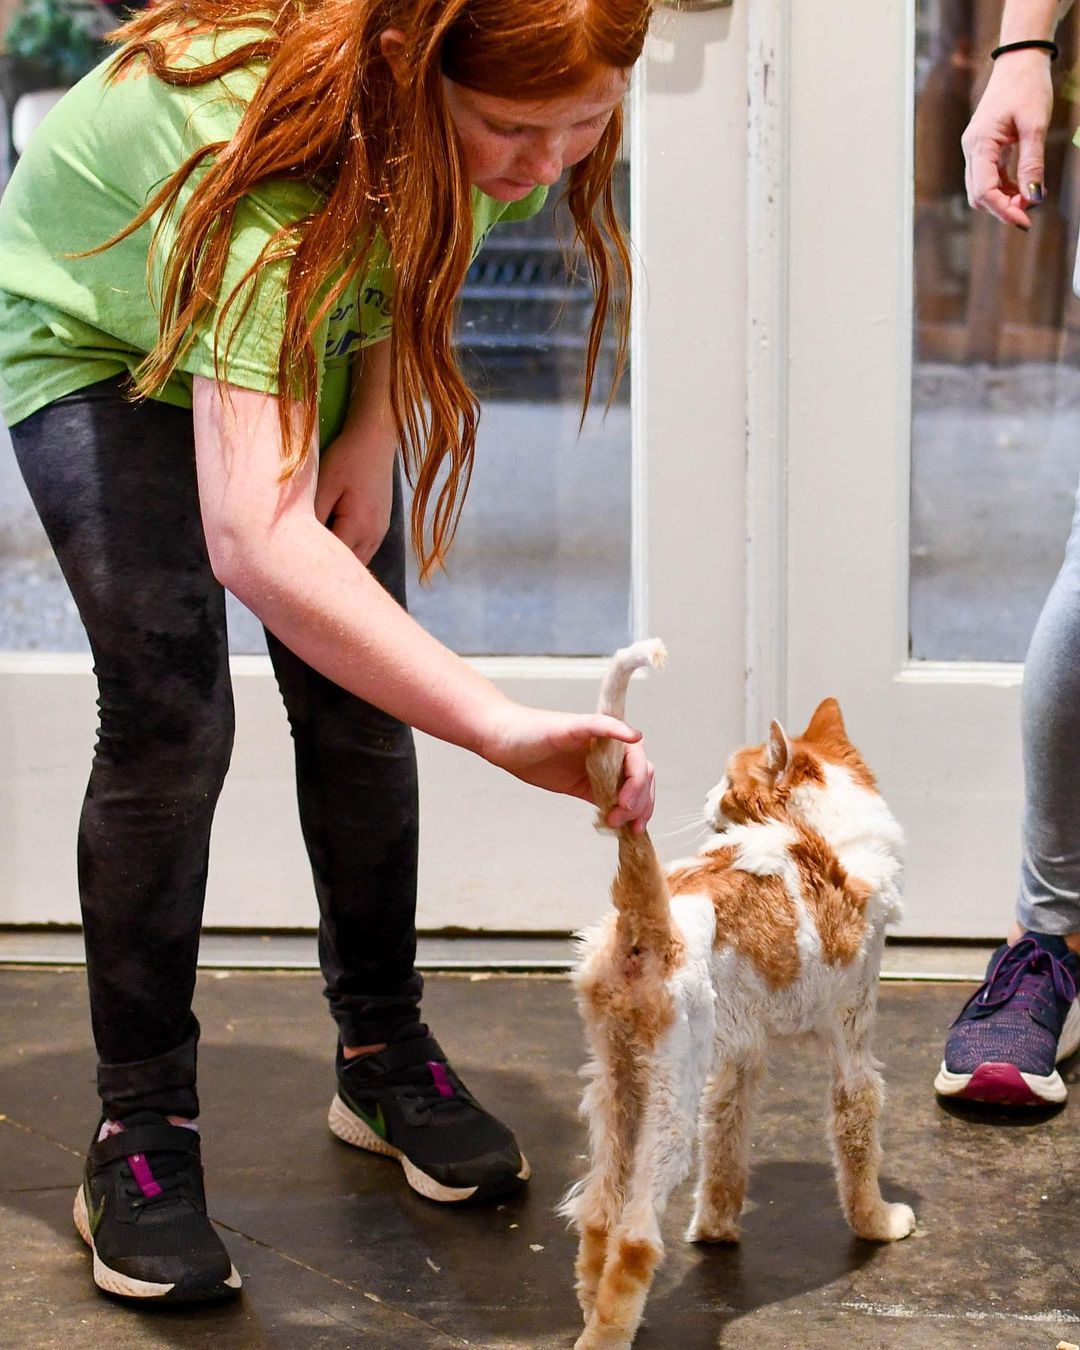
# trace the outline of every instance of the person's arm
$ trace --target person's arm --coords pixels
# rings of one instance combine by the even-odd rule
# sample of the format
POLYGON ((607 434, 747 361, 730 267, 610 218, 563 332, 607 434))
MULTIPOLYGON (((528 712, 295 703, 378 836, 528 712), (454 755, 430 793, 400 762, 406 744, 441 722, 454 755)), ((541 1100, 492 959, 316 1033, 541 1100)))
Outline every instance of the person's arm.
POLYGON ((390 340, 385 340, 358 352, 354 358, 354 376, 347 416, 339 434, 321 453, 314 508, 316 516, 365 564, 371 560, 385 536, 392 510, 394 465, 397 449, 397 434, 390 402, 390 340))
MULTIPOLYGON (((966 165, 966 182, 969 204, 1023 230, 1030 227, 1029 207, 1038 204, 1044 196, 1045 141, 1053 103, 1049 53, 1036 48, 1004 53, 995 63, 988 84, 962 139, 966 165), (1005 170, 1004 159, 1010 146, 1019 146, 1016 180, 1005 170)), ((1057 21, 1069 6, 1054 0, 1006 0, 998 45, 1033 39, 1052 39, 1057 21)))
POLYGON ((495 686, 417 625, 374 579, 347 544, 320 523, 315 510, 318 456, 313 450, 294 477, 281 481, 277 398, 197 377, 194 386, 194 423, 200 502, 210 560, 216 577, 244 603, 300 658, 342 687, 423 731, 471 750, 528 783, 592 801, 584 761, 591 739, 603 735, 626 743, 625 783, 607 823, 615 827, 632 822, 643 830, 653 808, 653 774, 636 731, 616 719, 597 714, 577 715, 524 707, 506 698, 495 686))

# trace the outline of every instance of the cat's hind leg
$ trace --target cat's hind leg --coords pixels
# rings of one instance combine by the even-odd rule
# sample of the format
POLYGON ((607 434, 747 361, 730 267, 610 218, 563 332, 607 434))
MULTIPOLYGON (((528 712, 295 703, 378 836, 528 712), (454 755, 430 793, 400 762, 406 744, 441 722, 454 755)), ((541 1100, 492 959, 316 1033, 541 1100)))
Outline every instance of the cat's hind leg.
POLYGON ((749 1165, 749 1128, 754 1096, 762 1074, 762 1055, 757 1053, 733 1061, 722 1062, 714 1069, 706 1087, 699 1128, 700 1146, 699 1174, 693 1215, 686 1234, 687 1240, 693 1242, 737 1242, 739 1238, 739 1221, 745 1197, 749 1165))
POLYGON ((879 1174, 882 1155, 879 1138, 879 1121, 884 1099, 884 1084, 869 1047, 874 1011, 872 995, 865 999, 844 1011, 835 1024, 830 1046, 832 1065, 831 1116, 833 1154, 841 1201, 847 1221, 860 1238, 877 1241, 894 1241, 908 1236, 915 1228, 915 1217, 910 1207, 902 1203, 887 1203, 880 1193, 879 1174))
POLYGON ((581 1112, 589 1127, 590 1167, 585 1177, 571 1189, 558 1211, 571 1221, 580 1236, 576 1267, 578 1301, 587 1320, 592 1310, 607 1254, 609 1233, 619 1219, 640 1116, 640 1105, 634 1056, 625 1041, 604 1032, 604 1028, 593 1028, 594 1054, 588 1070, 591 1080, 584 1095, 581 1112))
POLYGON ((608 1237, 606 1258, 590 1316, 574 1350, 624 1350, 632 1344, 655 1272, 663 1253, 659 1223, 673 1188, 686 1176, 691 1164, 697 1109, 707 1067, 705 1055, 694 1055, 694 1040, 684 1023, 664 1039, 642 1067, 642 1113, 620 1218, 608 1237))

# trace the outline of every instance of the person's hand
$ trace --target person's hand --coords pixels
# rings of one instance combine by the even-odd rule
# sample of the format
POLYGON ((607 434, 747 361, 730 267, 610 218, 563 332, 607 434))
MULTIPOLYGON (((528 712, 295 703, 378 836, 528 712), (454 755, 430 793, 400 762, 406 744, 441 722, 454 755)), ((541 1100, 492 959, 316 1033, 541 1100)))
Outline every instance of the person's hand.
POLYGON ((643 832, 652 814, 655 794, 654 772, 641 743, 641 733, 615 718, 597 713, 585 715, 555 712, 509 703, 496 715, 480 750, 486 759, 526 782, 556 792, 574 796, 595 804, 586 770, 586 757, 593 738, 607 737, 626 743, 622 782, 616 803, 607 816, 606 824, 615 829, 630 824, 636 834, 643 832))
POLYGON ((1004 54, 995 64, 985 91, 961 140, 966 166, 965 178, 969 205, 989 213, 1004 222, 1027 230, 1031 224, 1027 209, 1043 200, 1045 141, 1053 104, 1053 91, 1048 54, 1038 50, 1022 50, 1004 54), (1011 146, 1019 146, 1016 179, 1011 177, 1004 163, 1011 146))
POLYGON ((372 453, 369 446, 340 438, 330 443, 321 454, 315 502, 315 515, 366 565, 371 561, 386 535, 390 520, 393 501, 393 457, 372 453))

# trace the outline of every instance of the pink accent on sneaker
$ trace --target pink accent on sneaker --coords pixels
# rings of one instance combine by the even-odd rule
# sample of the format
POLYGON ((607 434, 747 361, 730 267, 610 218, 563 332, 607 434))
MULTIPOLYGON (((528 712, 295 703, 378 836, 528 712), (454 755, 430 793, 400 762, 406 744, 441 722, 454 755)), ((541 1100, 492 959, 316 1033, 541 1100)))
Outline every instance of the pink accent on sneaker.
POLYGON ((162 1194, 161 1187, 156 1181, 144 1154, 133 1154, 127 1156, 127 1161, 133 1176, 145 1197, 154 1198, 162 1194))
POLYGON ((427 1065, 431 1071, 433 1079, 441 1096, 449 1098, 455 1095, 453 1087, 449 1080, 443 1065, 437 1061, 428 1061, 427 1065))
POLYGON ((1008 1105, 1043 1105, 1047 1104, 1029 1086, 1017 1068, 1013 1064, 992 1062, 980 1065, 972 1075, 968 1083, 957 1095, 965 1099, 1008 1105))

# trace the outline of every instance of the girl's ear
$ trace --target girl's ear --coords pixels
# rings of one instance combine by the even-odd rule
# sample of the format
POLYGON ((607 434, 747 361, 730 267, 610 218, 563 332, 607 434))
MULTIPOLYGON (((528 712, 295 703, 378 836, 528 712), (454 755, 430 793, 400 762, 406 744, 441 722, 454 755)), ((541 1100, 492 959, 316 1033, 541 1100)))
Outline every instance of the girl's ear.
POLYGON ((400 85, 404 82, 405 74, 405 35, 400 29, 387 29, 380 34, 379 41, 381 54, 389 65, 395 82, 400 85))
POLYGON ((782 785, 790 773, 793 752, 791 744, 781 724, 775 720, 771 722, 768 742, 766 747, 765 764, 776 786, 782 785))

